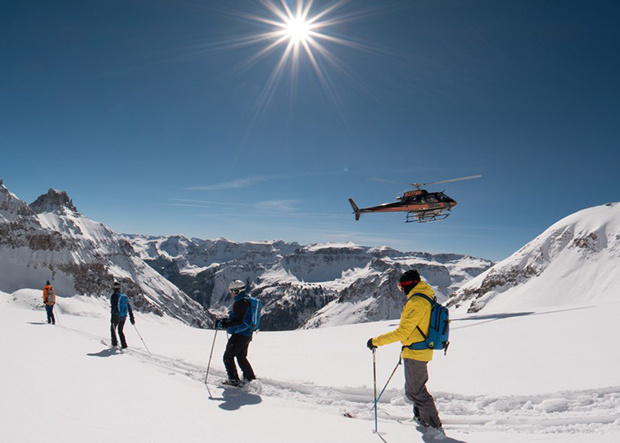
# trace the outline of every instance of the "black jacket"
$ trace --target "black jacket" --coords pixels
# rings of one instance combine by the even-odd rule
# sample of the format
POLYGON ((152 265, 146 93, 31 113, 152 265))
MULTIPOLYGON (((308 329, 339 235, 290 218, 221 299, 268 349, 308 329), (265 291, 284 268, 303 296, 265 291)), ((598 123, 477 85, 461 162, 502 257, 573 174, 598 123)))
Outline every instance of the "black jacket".
POLYGON ((245 293, 241 293, 235 297, 235 301, 230 310, 229 311, 229 318, 220 320, 222 327, 227 329, 230 334, 238 334, 250 336, 252 335, 252 330, 247 326, 246 317, 250 308, 250 302, 246 297, 245 293))

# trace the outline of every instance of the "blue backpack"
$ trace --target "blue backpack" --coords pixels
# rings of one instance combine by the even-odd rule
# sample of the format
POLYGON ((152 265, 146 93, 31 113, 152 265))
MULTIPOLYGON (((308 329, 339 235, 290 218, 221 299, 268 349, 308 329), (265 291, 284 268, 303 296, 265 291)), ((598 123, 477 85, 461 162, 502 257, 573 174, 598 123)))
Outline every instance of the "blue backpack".
POLYGON ((419 326, 415 326, 426 340, 412 344, 407 347, 413 350, 431 349, 436 350, 444 350, 444 355, 446 354, 449 344, 449 310, 444 306, 438 303, 430 297, 421 293, 415 293, 410 298, 414 296, 420 296, 427 300, 431 305, 431 315, 428 336, 423 333, 419 326))
POLYGON ((118 300, 118 308, 119 316, 124 317, 126 317, 128 313, 128 299, 127 295, 123 293, 119 293, 118 300))
POLYGON ((248 296, 246 297, 250 304, 250 327, 253 332, 259 329, 261 317, 261 310, 262 308, 261 301, 254 297, 248 296))

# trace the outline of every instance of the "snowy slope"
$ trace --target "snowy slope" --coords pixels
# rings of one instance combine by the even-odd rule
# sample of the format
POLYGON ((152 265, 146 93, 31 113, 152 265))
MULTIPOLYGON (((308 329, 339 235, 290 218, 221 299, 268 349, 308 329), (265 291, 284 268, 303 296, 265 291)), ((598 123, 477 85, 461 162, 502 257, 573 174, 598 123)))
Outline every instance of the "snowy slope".
POLYGON ((528 309, 552 306, 561 306, 586 302, 594 303, 604 300, 619 300, 618 289, 620 285, 620 203, 610 203, 577 212, 557 222, 514 254, 462 286, 451 300, 449 305, 474 312, 500 311, 504 309, 528 309))
MULTIPOLYGON (((238 441, 275 442, 382 442, 373 432, 371 354, 365 347, 366 339, 395 328, 392 321, 308 330, 259 333, 252 342, 249 355, 260 380, 243 391, 218 387, 217 382, 224 374, 221 358, 227 338, 224 333, 217 334, 208 386, 203 383, 214 331, 191 328, 166 316, 139 313, 136 324, 152 356, 131 326, 126 329, 130 349, 124 353, 111 352, 101 341, 108 338, 108 306, 101 298, 82 296, 61 300, 57 309, 58 326, 48 326, 39 301, 39 290, 21 290, 11 294, 0 293, 0 392, 0 424, 4 442, 170 442, 238 441)), ((620 442, 620 378, 618 369, 620 322, 615 321, 620 301, 606 300, 552 309, 533 309, 530 313, 510 311, 495 315, 461 314, 453 318, 452 346, 445 357, 438 352, 430 365, 430 386, 451 442, 513 442, 538 441, 577 442, 620 442), (593 330, 602 321, 608 326, 608 334, 597 337, 597 348, 593 352, 590 337, 573 327, 577 320, 585 330, 593 330), (532 346, 541 325, 552 325, 551 346, 532 346)), ((379 429, 384 442, 431 441, 422 437, 408 420, 412 407, 402 398, 403 371, 399 367, 379 406, 379 429)), ((395 344, 377 350, 377 377, 381 388, 397 362, 399 347, 395 344)))

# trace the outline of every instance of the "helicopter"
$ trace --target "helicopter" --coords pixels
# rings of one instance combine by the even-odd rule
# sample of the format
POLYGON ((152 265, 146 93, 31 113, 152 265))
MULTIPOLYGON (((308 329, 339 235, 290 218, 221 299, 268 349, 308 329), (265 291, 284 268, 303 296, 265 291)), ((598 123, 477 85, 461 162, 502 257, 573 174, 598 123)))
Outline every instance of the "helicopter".
POLYGON ((457 202, 442 192, 429 192, 421 188, 424 186, 479 178, 483 175, 476 175, 465 177, 428 183, 412 183, 414 190, 407 191, 401 196, 395 198, 399 201, 361 209, 355 203, 352 198, 348 198, 354 212, 356 221, 360 219, 361 214, 365 213, 384 212, 406 212, 406 223, 416 222, 420 223, 443 220, 449 216, 452 208, 457 205, 457 202))

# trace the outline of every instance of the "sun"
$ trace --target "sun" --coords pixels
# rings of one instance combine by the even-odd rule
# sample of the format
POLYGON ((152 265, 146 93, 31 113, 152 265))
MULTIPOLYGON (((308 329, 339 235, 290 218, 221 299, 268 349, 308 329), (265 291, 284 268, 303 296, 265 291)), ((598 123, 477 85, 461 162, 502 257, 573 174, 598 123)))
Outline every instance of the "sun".
POLYGON ((291 96, 295 96, 295 90, 304 86, 298 81, 303 70, 308 69, 313 72, 328 99, 338 107, 337 89, 328 76, 329 71, 334 71, 353 79, 355 75, 347 69, 340 56, 334 54, 344 47, 361 51, 369 51, 369 47, 358 40, 353 41, 342 36, 337 32, 338 25, 363 17, 365 12, 358 9, 348 13, 342 11, 351 0, 334 0, 329 2, 322 8, 315 5, 313 0, 256 0, 264 10, 262 14, 242 12, 238 14, 241 18, 259 28, 258 32, 247 34, 228 42, 225 46, 234 47, 258 46, 257 50, 248 57, 240 68, 246 69, 256 64, 268 61, 274 65, 257 98, 257 112, 262 113, 282 82, 289 80, 291 96))
POLYGON ((307 43, 311 36, 311 31, 312 27, 311 23, 301 16, 287 18, 285 24, 284 33, 290 40, 293 44, 297 45, 307 43))
POLYGON ((318 41, 328 39, 327 35, 317 31, 319 27, 329 25, 324 19, 326 11, 316 12, 311 11, 313 1, 297 0, 294 6, 289 6, 289 2, 282 0, 280 6, 270 1, 264 0, 263 3, 275 18, 269 19, 260 18, 257 20, 273 27, 274 31, 263 34, 264 37, 272 42, 271 49, 280 46, 285 46, 286 50, 297 49, 303 45, 308 56, 312 57, 311 52, 320 50, 324 47, 318 41))

